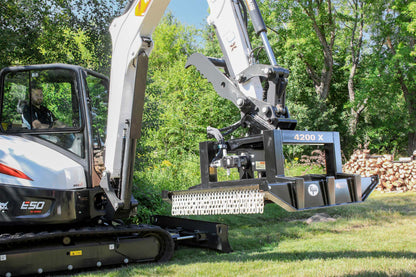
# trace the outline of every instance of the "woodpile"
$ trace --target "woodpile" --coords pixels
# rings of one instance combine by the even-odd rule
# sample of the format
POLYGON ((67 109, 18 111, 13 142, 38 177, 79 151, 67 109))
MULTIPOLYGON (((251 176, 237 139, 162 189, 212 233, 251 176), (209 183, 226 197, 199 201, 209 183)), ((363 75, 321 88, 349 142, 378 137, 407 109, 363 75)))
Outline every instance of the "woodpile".
POLYGON ((378 175, 380 182, 376 189, 385 192, 390 192, 394 191, 399 192, 416 191, 416 163, 415 156, 409 158, 405 158, 395 162, 392 155, 370 155, 370 150, 356 150, 348 162, 344 164, 343 171, 347 173, 359 174, 364 177, 368 177, 374 175, 378 175))

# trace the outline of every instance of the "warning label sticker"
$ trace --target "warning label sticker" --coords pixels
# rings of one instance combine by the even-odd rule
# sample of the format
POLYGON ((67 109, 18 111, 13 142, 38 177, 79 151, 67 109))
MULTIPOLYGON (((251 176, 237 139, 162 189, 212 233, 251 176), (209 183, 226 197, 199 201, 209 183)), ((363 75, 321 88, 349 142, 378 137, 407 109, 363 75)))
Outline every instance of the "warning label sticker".
POLYGON ((265 161, 256 161, 255 166, 257 171, 258 170, 266 170, 266 165, 265 161))
POLYGON ((70 251, 70 256, 82 256, 82 250, 77 250, 79 251, 70 251))

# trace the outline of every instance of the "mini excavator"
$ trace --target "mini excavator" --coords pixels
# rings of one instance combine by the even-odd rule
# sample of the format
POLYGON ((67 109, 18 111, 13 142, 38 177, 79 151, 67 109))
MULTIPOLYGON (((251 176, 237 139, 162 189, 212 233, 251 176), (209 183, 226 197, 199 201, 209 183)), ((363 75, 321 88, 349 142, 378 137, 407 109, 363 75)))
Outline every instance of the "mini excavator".
MULTIPOLYGON (((172 257, 176 243, 210 248, 230 253, 226 225, 177 217, 155 216, 151 225, 129 225, 122 222, 134 213, 138 202, 132 197, 133 181, 133 168, 137 141, 140 137, 149 56, 153 47, 152 34, 168 4, 169 0, 132 0, 126 7, 124 14, 114 19, 110 27, 113 46, 110 79, 96 72, 75 65, 55 64, 9 67, 0 71, 0 276, 30 275, 151 261, 164 262, 172 257), (50 115, 48 125, 34 125, 42 116, 42 109, 47 109, 50 115), (49 108, 42 108, 33 90, 40 91, 49 108)), ((201 183, 184 191, 163 191, 163 199, 172 203, 172 215, 241 214, 263 213, 264 203, 274 203, 289 211, 297 211, 363 202, 378 184, 378 176, 368 177, 342 173, 340 141, 338 132, 296 131, 296 120, 292 119, 285 104, 285 94, 289 71, 278 65, 267 37, 267 30, 255 0, 208 0, 210 14, 207 20, 215 29, 223 54, 222 58, 209 57, 196 53, 189 57, 186 67, 194 66, 213 86, 218 95, 231 101, 240 111, 241 119, 231 126, 220 129, 208 127, 207 134, 214 139, 199 143, 201 183), (299 145, 321 145, 325 151, 327 174, 285 177, 283 145, 299 145), (256 33, 260 38, 270 64, 259 64, 252 49, 247 29, 249 17, 256 33), (238 180, 219 181, 217 172, 220 168, 238 170, 238 180), (247 136, 228 139, 224 138, 239 128, 246 128, 247 136)))

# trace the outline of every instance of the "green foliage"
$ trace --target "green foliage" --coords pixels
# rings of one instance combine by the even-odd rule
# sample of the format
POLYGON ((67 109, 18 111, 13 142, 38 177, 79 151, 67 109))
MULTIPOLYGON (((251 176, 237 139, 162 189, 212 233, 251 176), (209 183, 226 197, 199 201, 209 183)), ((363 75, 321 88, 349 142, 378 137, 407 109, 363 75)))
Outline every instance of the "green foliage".
POLYGON ((108 108, 108 84, 101 79, 93 76, 89 74, 86 79, 89 95, 91 108, 92 118, 92 123, 93 135, 95 140, 100 139, 104 142, 105 140, 106 128, 108 108))
POLYGON ((0 36, 4 39, 0 39, 0 66, 48 63, 65 63, 81 65, 104 73, 109 73, 111 42, 108 31, 108 27, 112 19, 121 12, 125 0, 99 0, 93 1, 71 0, 4 0, 0 6, 0 36))
POLYGON ((48 108, 55 116, 57 118, 63 123, 67 126, 72 126, 73 119, 72 106, 72 102, 71 83, 49 83, 51 84, 46 84, 42 87, 44 98, 44 103, 47 103, 48 108))
POLYGON ((4 91, 4 103, 2 110, 2 123, 12 124, 21 123, 21 119, 20 114, 16 113, 17 105, 19 101, 25 99, 27 93, 27 89, 24 85, 11 82, 7 82, 10 81, 6 79, 4 91))
POLYGON ((141 174, 141 172, 135 172, 134 181, 135 185, 133 191, 133 196, 137 199, 139 204, 137 208, 137 215, 131 220, 135 223, 150 223, 152 215, 168 215, 168 204, 162 200, 161 195, 161 191, 155 192, 154 181, 150 178, 149 174, 141 174))

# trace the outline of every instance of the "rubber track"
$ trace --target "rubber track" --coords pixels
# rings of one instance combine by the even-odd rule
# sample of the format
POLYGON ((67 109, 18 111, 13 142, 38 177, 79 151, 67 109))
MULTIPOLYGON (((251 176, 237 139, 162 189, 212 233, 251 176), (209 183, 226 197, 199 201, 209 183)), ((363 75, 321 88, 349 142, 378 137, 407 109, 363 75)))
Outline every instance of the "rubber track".
POLYGON ((173 254, 174 248, 174 244, 169 233, 158 226, 146 225, 121 225, 119 226, 106 226, 84 227, 76 229, 58 230, 46 232, 30 233, 0 234, 0 250, 7 250, 12 248, 27 247, 28 244, 35 243, 39 246, 42 242, 46 243, 69 237, 73 240, 83 240, 96 238, 96 240, 102 240, 106 237, 112 237, 133 235, 138 236, 148 234, 155 233, 162 237, 165 237, 164 242, 168 243, 162 251, 166 252, 160 255, 158 261, 162 262, 169 260, 173 254))

